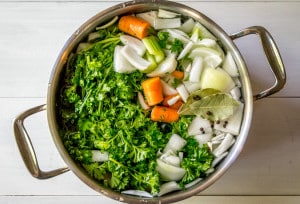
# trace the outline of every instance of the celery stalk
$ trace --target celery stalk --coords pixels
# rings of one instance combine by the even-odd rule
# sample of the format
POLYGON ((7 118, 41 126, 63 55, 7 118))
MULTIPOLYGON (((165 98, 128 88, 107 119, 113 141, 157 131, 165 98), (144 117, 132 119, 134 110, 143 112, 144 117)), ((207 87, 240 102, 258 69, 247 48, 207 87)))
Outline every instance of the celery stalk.
POLYGON ((143 39, 142 40, 148 52, 155 57, 156 62, 159 63, 164 60, 165 56, 165 55, 163 51, 158 42, 157 38, 154 36, 149 36, 143 39))

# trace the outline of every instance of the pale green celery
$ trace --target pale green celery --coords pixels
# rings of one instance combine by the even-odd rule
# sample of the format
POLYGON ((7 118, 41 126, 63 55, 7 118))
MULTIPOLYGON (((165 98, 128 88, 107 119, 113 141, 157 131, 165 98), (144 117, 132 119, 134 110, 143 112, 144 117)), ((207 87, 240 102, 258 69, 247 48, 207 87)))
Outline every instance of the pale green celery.
POLYGON ((158 42, 158 39, 154 36, 149 36, 141 40, 144 44, 148 52, 155 57, 156 64, 157 63, 159 63, 164 60, 165 56, 164 52, 163 51, 158 42))

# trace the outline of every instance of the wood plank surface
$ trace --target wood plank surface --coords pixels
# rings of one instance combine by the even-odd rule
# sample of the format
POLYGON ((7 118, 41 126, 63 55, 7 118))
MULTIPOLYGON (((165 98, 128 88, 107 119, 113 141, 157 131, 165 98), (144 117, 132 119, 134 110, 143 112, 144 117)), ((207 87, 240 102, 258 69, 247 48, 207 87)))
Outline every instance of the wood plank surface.
MULTIPOLYGON (((277 197, 271 196, 195 196, 190 198, 183 201, 177 202, 175 204, 197 204, 201 203, 208 204, 240 204, 238 203, 247 204, 251 204, 255 203, 260 204, 299 204, 300 196, 275 196, 277 197)), ((42 203, 45 204, 64 204, 68 203, 77 204, 87 203, 92 204, 100 203, 107 204, 115 204, 120 203, 113 200, 105 198, 101 196, 68 196, 70 197, 62 196, 0 196, 0 200, 4 202, 2 203, 9 204, 23 203, 38 204, 42 203)))
MULTIPOLYGON (((300 30, 299 26, 300 8, 300 0, 281 1, 277 0, 258 1, 252 0, 248 1, 244 0, 235 1, 227 0, 213 1, 191 0, 183 0, 179 2, 189 5, 208 16, 230 34, 252 25, 260 25, 266 27, 274 37, 280 50, 286 68, 288 80, 284 89, 272 97, 255 102, 252 124, 247 141, 240 156, 228 171, 213 185, 198 195, 178 203, 221 203, 225 204, 234 203, 251 204, 249 203, 292 204, 300 203, 300 181, 299 177, 300 163, 300 79, 300 60, 298 52, 300 45, 300 30)), ((118 203, 99 194, 90 188, 71 172, 46 180, 36 180, 28 172, 22 160, 14 138, 12 124, 15 117, 24 110, 45 103, 46 99, 48 82, 53 66, 59 52, 68 38, 81 24, 100 11, 122 1, 85 0, 57 1, 0 0, 0 133, 0 203, 10 204, 15 203, 44 203, 105 203, 109 204, 118 203)), ((53 142, 48 128, 46 112, 40 112, 27 119, 25 124, 34 144, 41 168, 47 170, 54 169, 65 165, 58 152, 53 142)), ((256 93, 271 86, 274 81, 266 59, 261 48, 259 39, 255 36, 248 36, 235 41, 243 56, 248 67, 254 92, 256 93)))

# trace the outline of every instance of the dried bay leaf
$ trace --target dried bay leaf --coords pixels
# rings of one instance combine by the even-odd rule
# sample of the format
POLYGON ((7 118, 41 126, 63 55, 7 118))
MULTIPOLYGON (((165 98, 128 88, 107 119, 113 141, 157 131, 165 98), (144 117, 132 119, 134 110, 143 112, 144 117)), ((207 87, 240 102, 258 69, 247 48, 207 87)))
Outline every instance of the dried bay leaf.
POLYGON ((213 121, 226 119, 232 115, 235 109, 239 103, 230 95, 219 91, 214 89, 203 89, 192 93, 188 99, 186 104, 184 104, 179 113, 183 115, 196 115, 209 120, 213 121))
POLYGON ((239 104, 239 103, 228 94, 224 93, 217 93, 205 97, 200 100, 193 102, 190 106, 191 111, 196 115, 200 116, 204 118, 212 121, 221 120, 227 119, 229 117, 233 114, 235 109, 239 104))

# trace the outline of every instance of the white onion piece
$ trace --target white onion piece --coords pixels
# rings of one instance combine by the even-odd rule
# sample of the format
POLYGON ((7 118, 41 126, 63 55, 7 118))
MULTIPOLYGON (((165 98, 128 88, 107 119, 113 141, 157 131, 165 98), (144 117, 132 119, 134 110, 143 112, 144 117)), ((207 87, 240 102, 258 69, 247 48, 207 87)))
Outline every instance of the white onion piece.
POLYGON ((223 132, 230 133, 234 135, 238 135, 239 134, 242 120, 243 112, 244 108, 244 104, 242 103, 240 103, 238 107, 235 110, 233 114, 229 118, 224 121, 215 122, 214 127, 217 130, 219 130, 223 132))
POLYGON ((87 41, 89 42, 94 40, 100 37, 100 36, 99 32, 93 32, 89 34, 88 37, 87 41))
POLYGON ((193 32, 190 38, 192 42, 197 43, 199 40, 199 32, 193 32))
POLYGON ((183 138, 176 134, 173 134, 170 138, 163 151, 164 153, 170 150, 172 150, 175 154, 178 150, 179 152, 186 144, 187 143, 183 138))
POLYGON ((183 83, 186 89, 189 93, 191 93, 200 89, 201 87, 200 83, 197 83, 188 81, 184 81, 183 83))
POLYGON ((160 77, 164 76, 169 73, 172 73, 176 68, 178 63, 176 59, 176 54, 172 53, 173 54, 168 55, 158 66, 155 70, 147 74, 148 77, 154 77, 158 76, 160 77))
POLYGON ((202 145, 205 144, 211 140, 212 136, 212 134, 202 134, 200 135, 195 135, 194 137, 197 141, 198 142, 200 147, 204 146, 202 145))
POLYGON ((231 96, 236 100, 240 100, 241 96, 241 92, 239 86, 238 88, 237 86, 233 88, 230 92, 231 96))
POLYGON ((126 191, 122 191, 121 193, 129 195, 132 195, 142 197, 152 198, 154 196, 149 193, 150 192, 139 190, 124 190, 126 191))
POLYGON ((191 40, 190 42, 189 42, 185 45, 183 49, 180 53, 177 59, 178 60, 180 60, 184 58, 191 50, 194 44, 191 40))
POLYGON ((212 133, 211 121, 210 123, 210 121, 198 116, 196 116, 192 121, 189 126, 188 129, 188 135, 198 135, 203 134, 212 133))
POLYGON ((145 101, 143 96, 141 92, 138 92, 138 99, 139 103, 144 110, 148 110, 150 107, 149 106, 145 101))
POLYGON ((160 193, 159 191, 158 196, 161 196, 174 191, 181 190, 181 189, 178 183, 174 181, 170 181, 170 182, 165 183, 160 186, 160 193))
POLYGON ((87 48, 91 45, 91 43, 81 42, 83 43, 79 43, 79 44, 76 51, 77 53, 87 48))
POLYGON ((180 165, 181 161, 179 157, 174 155, 170 155, 166 156, 163 155, 159 158, 167 164, 169 164, 176 167, 180 167, 180 165))
POLYGON ((108 152, 102 152, 99 150, 92 150, 92 161, 95 162, 101 162, 108 161, 109 157, 108 152))
POLYGON ((211 39, 207 38, 205 38, 203 39, 199 41, 198 41, 196 45, 201 46, 209 47, 214 48, 212 47, 216 46, 217 42, 216 44, 216 40, 211 39))
POLYGON ((212 173, 216 170, 214 168, 210 168, 205 172, 207 175, 212 173))
POLYGON ((198 22, 196 22, 194 28, 195 29, 199 29, 201 34, 201 38, 208 38, 216 40, 216 37, 205 28, 207 27, 205 27, 201 24, 198 22))
POLYGON ((232 77, 233 80, 236 86, 240 88, 242 87, 241 81, 240 81, 239 77, 232 77))
POLYGON ((225 152, 218 157, 215 158, 212 163, 211 167, 214 168, 222 159, 228 155, 228 151, 225 152))
POLYGON ((155 20, 158 16, 158 11, 150 11, 148 12, 138 13, 136 16, 150 23, 151 26, 154 27, 154 22, 155 20))
POLYGON ((183 156, 184 156, 183 152, 179 152, 178 155, 181 161, 183 160, 183 156))
POLYGON ((210 141, 211 142, 207 142, 207 145, 211 152, 213 150, 212 146, 212 142, 210 141))
POLYGON ((181 14, 174 12, 169 11, 164 9, 159 9, 158 12, 158 17, 161 18, 174 18, 181 15, 181 14))
POLYGON ((230 76, 235 77, 239 76, 238 70, 235 62, 232 56, 231 52, 228 52, 225 57, 223 64, 223 68, 230 76))
POLYGON ((146 48, 143 42, 140 40, 136 38, 129 35, 122 35, 120 36, 120 40, 124 45, 128 45, 136 51, 138 55, 143 56, 145 54, 146 50, 146 48))
POLYGON ((173 95, 178 94, 177 90, 163 80, 160 80, 162 87, 163 95, 173 95))
POLYGON ((117 21, 119 17, 117 16, 115 16, 115 17, 105 24, 101 26, 97 27, 96 26, 96 30, 99 30, 107 28, 112 25, 117 21))
POLYGON ((189 42, 190 42, 189 36, 184 32, 178 29, 165 29, 161 31, 164 32, 168 32, 169 34, 170 40, 178 39, 179 40, 183 43, 186 44, 189 42))
POLYGON ((136 68, 140 70, 140 71, 144 71, 145 70, 151 66, 151 62, 148 61, 137 54, 135 50, 128 45, 125 45, 120 51, 122 54, 129 62, 131 64, 136 68))
POLYGON ((212 143, 214 141, 220 141, 224 139, 225 137, 225 133, 220 133, 222 134, 219 134, 211 139, 212 143))
POLYGON ((182 178, 186 172, 186 170, 181 168, 177 167, 167 164, 160 159, 157 159, 157 165, 156 169, 160 174, 162 179, 166 181, 177 181, 181 179, 183 179, 182 178))
POLYGON ((194 82, 199 82, 200 80, 201 75, 203 68, 203 58, 199 56, 196 56, 193 60, 191 69, 189 77, 189 81, 194 82))
POLYGON ((121 49, 124 47, 122 46, 116 46, 114 50, 114 61, 113 63, 115 72, 122 73, 130 73, 136 70, 123 55, 121 52, 121 49))
POLYGON ((154 28, 157 30, 164 29, 168 29, 179 28, 181 25, 181 18, 179 17, 177 18, 155 18, 154 21, 154 28))
POLYGON ((213 56, 209 56, 205 57, 204 62, 204 63, 206 67, 215 68, 219 66, 222 62, 222 58, 220 56, 216 55, 211 55, 213 56))
POLYGON ((201 181, 202 179, 203 178, 198 178, 193 181, 185 185, 186 190, 187 189, 195 185, 201 181))
POLYGON ((170 106, 174 105, 177 101, 178 103, 178 99, 179 101, 181 97, 178 95, 177 95, 173 97, 167 101, 167 104, 170 106))
POLYGON ((193 28, 195 24, 195 21, 191 18, 190 18, 184 22, 179 29, 186 33, 188 33, 192 32, 193 28))
POLYGON ((215 157, 219 157, 220 156, 230 148, 234 141, 234 138, 232 134, 228 133, 227 133, 224 139, 218 147, 213 150, 213 155, 214 153, 215 157))
POLYGON ((184 102, 187 102, 187 100, 189 96, 189 94, 187 90, 184 85, 185 84, 182 84, 178 85, 176 89, 181 98, 184 102))

